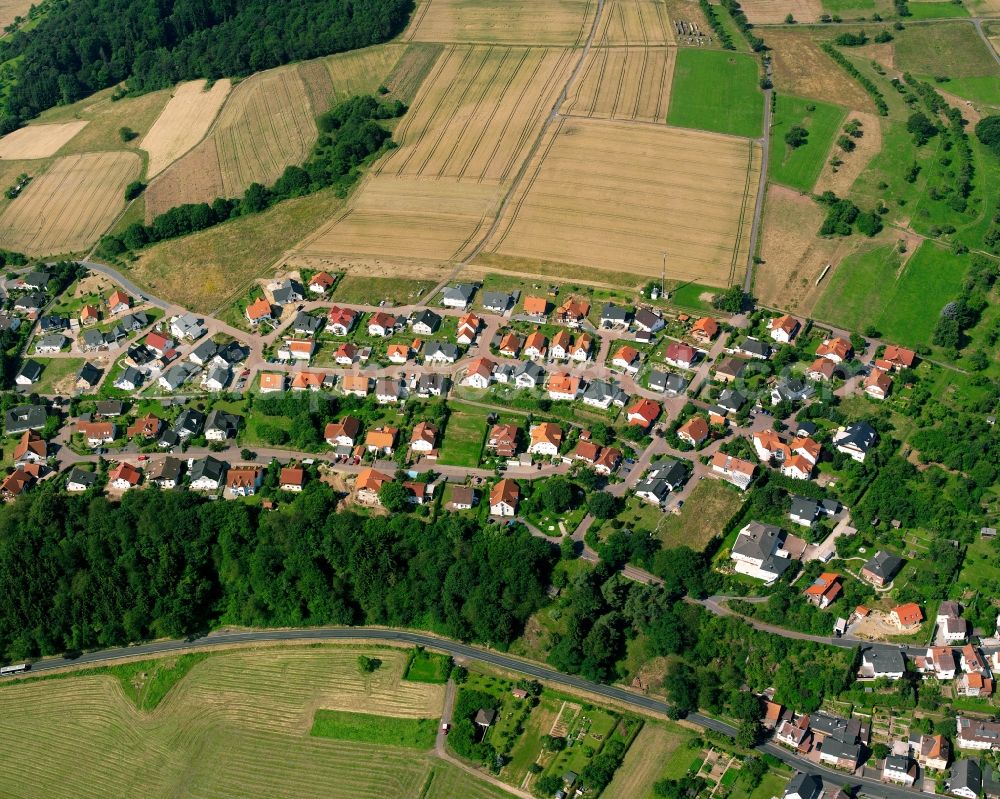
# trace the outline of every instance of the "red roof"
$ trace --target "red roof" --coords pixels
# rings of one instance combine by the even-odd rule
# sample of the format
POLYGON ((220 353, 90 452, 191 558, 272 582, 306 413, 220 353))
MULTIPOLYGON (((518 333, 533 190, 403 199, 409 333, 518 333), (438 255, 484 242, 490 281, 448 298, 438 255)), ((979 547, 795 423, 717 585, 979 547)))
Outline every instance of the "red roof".
POLYGON ((352 309, 338 306, 333 306, 329 309, 328 316, 328 322, 332 325, 340 324, 347 328, 351 327, 358 314, 357 312, 352 309))
POLYGON ((322 271, 313 276, 309 283, 310 286, 318 285, 326 289, 333 285, 334 279, 328 272, 322 271))
POLYGON ((141 475, 140 471, 130 464, 123 461, 118 464, 109 474, 109 482, 114 482, 120 479, 124 480, 131 485, 137 485, 140 479, 141 475))
POLYGON ((709 433, 709 426, 706 420, 699 416, 693 416, 677 430, 678 435, 685 434, 694 440, 695 444, 699 443, 707 437, 709 433))
POLYGON ((248 319, 253 320, 257 320, 271 316, 271 307, 269 302, 261 296, 247 307, 246 312, 248 319))
POLYGON ((905 627, 913 626, 923 621, 923 614, 921 608, 914 603, 906 603, 893 609, 892 613, 898 618, 900 626, 905 627))
POLYGON ((672 342, 667 348, 665 352, 665 358, 669 360, 680 362, 693 362, 696 356, 696 350, 691 346, 678 342, 672 342))
POLYGON ((651 425, 658 417, 662 409, 659 404, 647 398, 641 398, 631 407, 627 410, 627 416, 630 418, 630 424, 638 424, 644 427, 651 425), (631 419, 634 416, 639 419, 631 419))

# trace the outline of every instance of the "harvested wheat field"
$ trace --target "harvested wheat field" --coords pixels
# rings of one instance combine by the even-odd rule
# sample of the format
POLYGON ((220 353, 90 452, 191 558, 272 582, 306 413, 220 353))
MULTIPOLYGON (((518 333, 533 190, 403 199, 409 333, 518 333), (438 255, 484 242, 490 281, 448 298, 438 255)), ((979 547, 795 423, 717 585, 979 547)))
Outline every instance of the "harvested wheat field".
POLYGON ((156 121, 139 144, 149 155, 147 178, 154 177, 198 143, 208 131, 231 89, 231 82, 227 79, 216 81, 208 90, 204 80, 195 80, 179 85, 156 121))
POLYGON ((593 118, 634 120, 665 123, 677 48, 669 47, 621 47, 611 48, 603 47, 590 50, 584 66, 560 111, 567 115, 593 118))
POLYGON ((0 30, 13 22, 16 17, 26 15, 30 8, 35 4, 35 0, 0 0, 0 30))
POLYGON ((409 41, 452 43, 479 43, 553 45, 580 45, 589 33, 597 6, 596 0, 478 0, 424 0, 417 8, 405 39, 409 41))
POLYGON ((401 681, 405 651, 364 647, 291 647, 223 652, 194 664, 153 711, 140 710, 126 697, 118 680, 110 675, 67 676, 42 682, 10 683, 0 689, 0 734, 19 745, 8 750, 0 777, 0 794, 6 796, 81 799, 115 796, 172 797, 176 796, 261 797, 287 796, 344 799, 387 797, 460 796, 491 799, 505 795, 420 751, 339 741, 308 735, 316 709, 346 709, 390 716, 438 718, 443 701, 443 687, 401 681), (377 657, 382 664, 374 674, 361 676, 357 664, 359 653, 377 657))
POLYGON ((452 47, 440 58, 393 137, 401 145, 374 168, 378 175, 469 178, 478 181, 506 181, 520 167, 571 68, 571 51, 539 48, 475 47, 452 47))
MULTIPOLYGON (((630 748, 612 781, 601 795, 604 799, 639 799, 651 795, 653 783, 660 777, 666 763, 675 756, 681 756, 678 750, 692 738, 693 734, 678 725, 661 722, 647 721, 630 748)), ((688 757, 693 758, 694 752, 688 757)))
POLYGON ((767 31, 767 42, 772 51, 772 59, 775 85, 781 87, 787 93, 866 111, 875 111, 871 100, 859 84, 854 81, 820 49, 810 33, 805 30, 772 29, 767 31))
POLYGON ((147 220, 182 203, 209 202, 218 196, 239 197, 251 183, 272 184, 288 165, 303 163, 318 134, 305 86, 299 75, 297 65, 292 65, 254 74, 235 88, 222 109, 209 136, 165 170, 152 182, 146 192, 147 220))
POLYGON ((857 246, 856 237, 824 238, 816 235, 825 215, 823 208, 808 197, 790 189, 772 184, 768 187, 762 227, 760 252, 763 262, 755 268, 754 295, 766 306, 781 308, 802 315, 809 315, 829 281, 829 275, 817 286, 816 282, 828 264, 836 265, 857 246))
POLYGON ((27 160, 51 157, 89 123, 84 120, 63 123, 36 125, 18 129, 0 139, 0 159, 13 160, 27 160))
POLYGON ((593 41, 602 45, 626 45, 633 46, 670 44, 675 42, 674 30, 668 14, 665 0, 607 0, 593 41))
POLYGON ((565 120, 549 134, 525 181, 516 193, 487 249, 491 252, 652 276, 660 276, 662 252, 668 252, 667 277, 725 287, 741 277, 747 261, 755 197, 761 169, 760 146, 743 139, 664 126, 593 120, 565 120))
POLYGON ((140 175, 141 161, 137 154, 126 152, 106 152, 61 157, 42 176, 35 179, 18 199, 7 206, 0 218, 0 239, 7 247, 32 255, 46 255, 80 252, 90 247, 109 226, 125 205, 123 192, 126 185, 140 175))
POLYGON ((359 94, 374 94, 383 83, 407 48, 397 44, 384 44, 337 54, 323 58, 303 62, 298 65, 299 75, 304 84, 315 116, 321 114, 340 101, 359 94))
POLYGON ((307 256, 360 255, 442 262, 459 259, 476 244, 491 222, 500 201, 500 189, 494 184, 388 176, 376 176, 368 179, 355 196, 347 212, 297 247, 296 254, 307 256))
POLYGON ((741 5, 749 21, 753 24, 783 23, 787 15, 791 14, 795 22, 807 23, 818 22, 823 10, 820 0, 745 0, 741 5))
POLYGON ((874 114, 855 111, 851 111, 846 118, 845 123, 856 120, 861 122, 864 135, 855 141, 856 148, 851 153, 843 152, 837 149, 837 155, 844 162, 835 170, 827 159, 814 187, 815 193, 819 194, 826 190, 832 191, 840 196, 845 196, 858 177, 868 165, 874 156, 881 151, 882 143, 881 119, 874 114))

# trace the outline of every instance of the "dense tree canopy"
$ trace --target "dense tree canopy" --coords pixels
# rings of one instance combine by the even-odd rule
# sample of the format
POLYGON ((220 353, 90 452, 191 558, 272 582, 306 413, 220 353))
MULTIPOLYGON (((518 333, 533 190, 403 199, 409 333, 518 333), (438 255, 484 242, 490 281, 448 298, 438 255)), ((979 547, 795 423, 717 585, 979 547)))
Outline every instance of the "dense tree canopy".
POLYGON ((298 0, 292 3, 257 0, 59 0, 33 30, 17 32, 0 45, 0 62, 18 58, 1 128, 5 132, 53 105, 71 103, 94 92, 125 81, 130 91, 142 92, 166 87, 184 79, 239 76, 291 62, 376 44, 390 38, 405 26, 413 0, 298 0))

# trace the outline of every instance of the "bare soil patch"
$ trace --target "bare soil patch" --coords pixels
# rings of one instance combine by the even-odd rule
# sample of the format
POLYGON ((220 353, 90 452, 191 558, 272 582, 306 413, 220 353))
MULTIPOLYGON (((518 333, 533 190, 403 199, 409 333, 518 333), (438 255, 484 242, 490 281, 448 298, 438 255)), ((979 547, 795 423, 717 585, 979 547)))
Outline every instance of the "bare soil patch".
POLYGON ((46 158, 54 155, 89 123, 85 119, 63 123, 36 125, 21 128, 0 138, 0 159, 9 160, 25 160, 46 158))
POLYGON ((864 135, 858 139, 854 139, 856 146, 854 151, 847 153, 835 146, 833 152, 843 163, 835 170, 831 164, 832 156, 827 158, 815 185, 815 193, 821 193, 825 190, 831 190, 839 196, 845 196, 855 181, 868 165, 874 156, 881 151, 882 145, 881 119, 877 115, 865 112, 853 111, 848 114, 845 124, 855 119, 861 122, 864 135))
POLYGON ((232 86, 228 78, 215 82, 211 88, 206 88, 205 81, 197 80, 181 84, 175 90, 173 95, 142 141, 140 146, 149 153, 147 176, 151 179, 193 147, 204 137, 227 97, 232 86))
POLYGON ((796 22, 806 23, 817 22, 823 10, 820 0, 747 0, 741 4, 750 22, 756 24, 783 23, 790 13, 796 22))

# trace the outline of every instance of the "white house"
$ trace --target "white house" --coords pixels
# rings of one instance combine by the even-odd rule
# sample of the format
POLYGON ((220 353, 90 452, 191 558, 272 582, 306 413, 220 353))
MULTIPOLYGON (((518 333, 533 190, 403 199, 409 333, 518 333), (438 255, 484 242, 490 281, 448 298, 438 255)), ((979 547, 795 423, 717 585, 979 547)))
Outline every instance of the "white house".
POLYGON ((792 562, 789 554, 784 548, 786 535, 780 528, 751 520, 739 533, 731 553, 735 571, 762 580, 769 584, 774 582, 788 569, 792 562))

